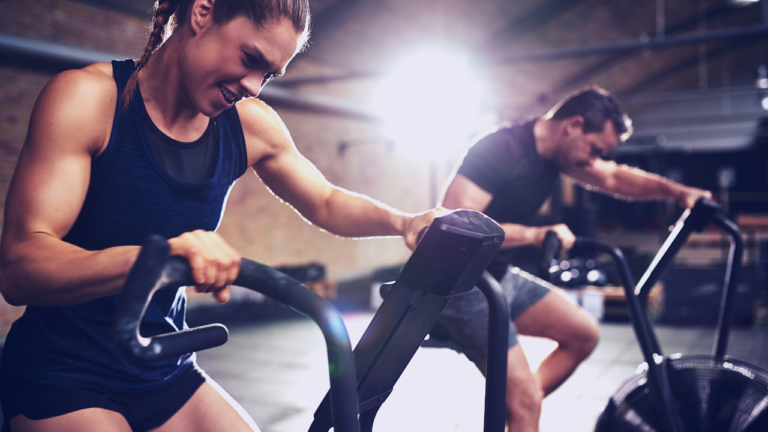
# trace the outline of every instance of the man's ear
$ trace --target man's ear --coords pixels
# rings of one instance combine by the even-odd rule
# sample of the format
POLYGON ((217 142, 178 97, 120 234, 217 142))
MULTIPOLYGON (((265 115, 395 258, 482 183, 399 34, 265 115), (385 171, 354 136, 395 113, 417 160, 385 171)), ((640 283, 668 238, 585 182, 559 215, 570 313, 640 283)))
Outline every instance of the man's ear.
POLYGON ((213 25, 213 9, 215 0, 195 0, 190 11, 190 22, 191 28, 194 34, 197 34, 203 31, 207 28, 213 25))
POLYGON ((563 122, 564 132, 565 136, 569 137, 583 135, 584 119, 581 115, 577 115, 570 117, 566 118, 563 122))

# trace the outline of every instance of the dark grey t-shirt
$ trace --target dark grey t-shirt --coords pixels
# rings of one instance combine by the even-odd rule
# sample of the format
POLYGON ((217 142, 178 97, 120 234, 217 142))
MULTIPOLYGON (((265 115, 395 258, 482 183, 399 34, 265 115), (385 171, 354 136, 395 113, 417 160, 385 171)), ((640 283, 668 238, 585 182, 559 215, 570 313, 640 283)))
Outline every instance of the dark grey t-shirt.
MULTIPOLYGON (((541 158, 536 151, 533 128, 536 118, 528 121, 501 128, 479 139, 468 150, 462 162, 458 172, 494 196, 483 213, 500 223, 531 224, 539 208, 553 192, 559 177, 559 170, 554 162, 541 158)), ((500 251, 487 269, 498 279, 502 277, 511 259, 511 254, 507 251, 500 251)))

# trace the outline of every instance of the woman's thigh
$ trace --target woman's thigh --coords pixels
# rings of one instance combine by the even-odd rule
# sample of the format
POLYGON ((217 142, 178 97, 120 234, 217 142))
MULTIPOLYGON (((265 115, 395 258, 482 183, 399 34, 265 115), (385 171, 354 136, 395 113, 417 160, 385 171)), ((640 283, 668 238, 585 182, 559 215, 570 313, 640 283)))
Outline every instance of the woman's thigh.
POLYGON ((214 431, 245 432, 260 431, 255 423, 240 405, 214 381, 208 380, 196 391, 190 400, 163 425, 151 431, 154 432, 201 432, 214 431))
POLYGON ((31 420, 22 415, 19 415, 10 420, 11 432, 131 432, 131 429, 124 417, 120 413, 100 408, 88 408, 62 415, 39 420, 31 420))

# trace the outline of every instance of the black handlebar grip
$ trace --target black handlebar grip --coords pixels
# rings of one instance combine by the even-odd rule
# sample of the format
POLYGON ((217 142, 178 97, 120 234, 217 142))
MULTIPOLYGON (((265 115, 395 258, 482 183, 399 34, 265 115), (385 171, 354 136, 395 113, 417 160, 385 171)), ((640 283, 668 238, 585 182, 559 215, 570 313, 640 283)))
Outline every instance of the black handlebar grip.
POLYGON ((142 337, 139 332, 140 323, 146 309, 154 293, 158 290, 168 288, 176 288, 188 285, 194 285, 191 269, 186 259, 179 257, 169 257, 170 247, 165 239, 159 236, 151 236, 146 239, 137 259, 128 275, 115 315, 113 325, 113 337, 118 348, 127 357, 135 361, 156 361, 222 345, 228 340, 228 330, 222 324, 214 324, 148 338, 142 337))
POLYGON ((690 225, 692 229, 697 232, 702 232, 711 221, 715 214, 720 211, 720 205, 717 203, 704 197, 698 199, 693 208, 691 208, 687 217, 686 218, 686 224, 690 225))
POLYGON ((421 229, 417 236, 417 244, 419 244, 423 238, 426 233, 426 232, 429 227, 430 226, 428 226, 421 229))
POLYGON ((557 251, 561 249, 562 245, 555 231, 550 230, 546 232, 542 245, 542 252, 539 270, 539 277, 546 280, 549 280, 549 270, 552 265, 552 262, 555 258, 557 251))

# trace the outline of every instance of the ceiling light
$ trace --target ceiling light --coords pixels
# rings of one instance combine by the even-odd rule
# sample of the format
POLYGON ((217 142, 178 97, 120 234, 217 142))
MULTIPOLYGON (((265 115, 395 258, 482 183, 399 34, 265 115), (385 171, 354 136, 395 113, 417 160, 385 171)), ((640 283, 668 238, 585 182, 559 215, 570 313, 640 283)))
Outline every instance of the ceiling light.
POLYGON ((756 86, 758 89, 758 97, 761 101, 761 105, 764 110, 768 110, 768 68, 765 64, 758 66, 758 77, 756 81, 756 86))
POLYGON ((768 89, 768 69, 765 64, 758 66, 758 77, 756 83, 757 88, 762 89, 768 89))
POLYGON ((385 120, 388 132, 397 143, 404 144, 411 154, 419 158, 431 158, 465 146, 473 133, 477 132, 480 95, 480 89, 466 61, 459 57, 434 49, 418 52, 404 59, 381 84, 374 99, 374 109, 380 113, 385 120))

